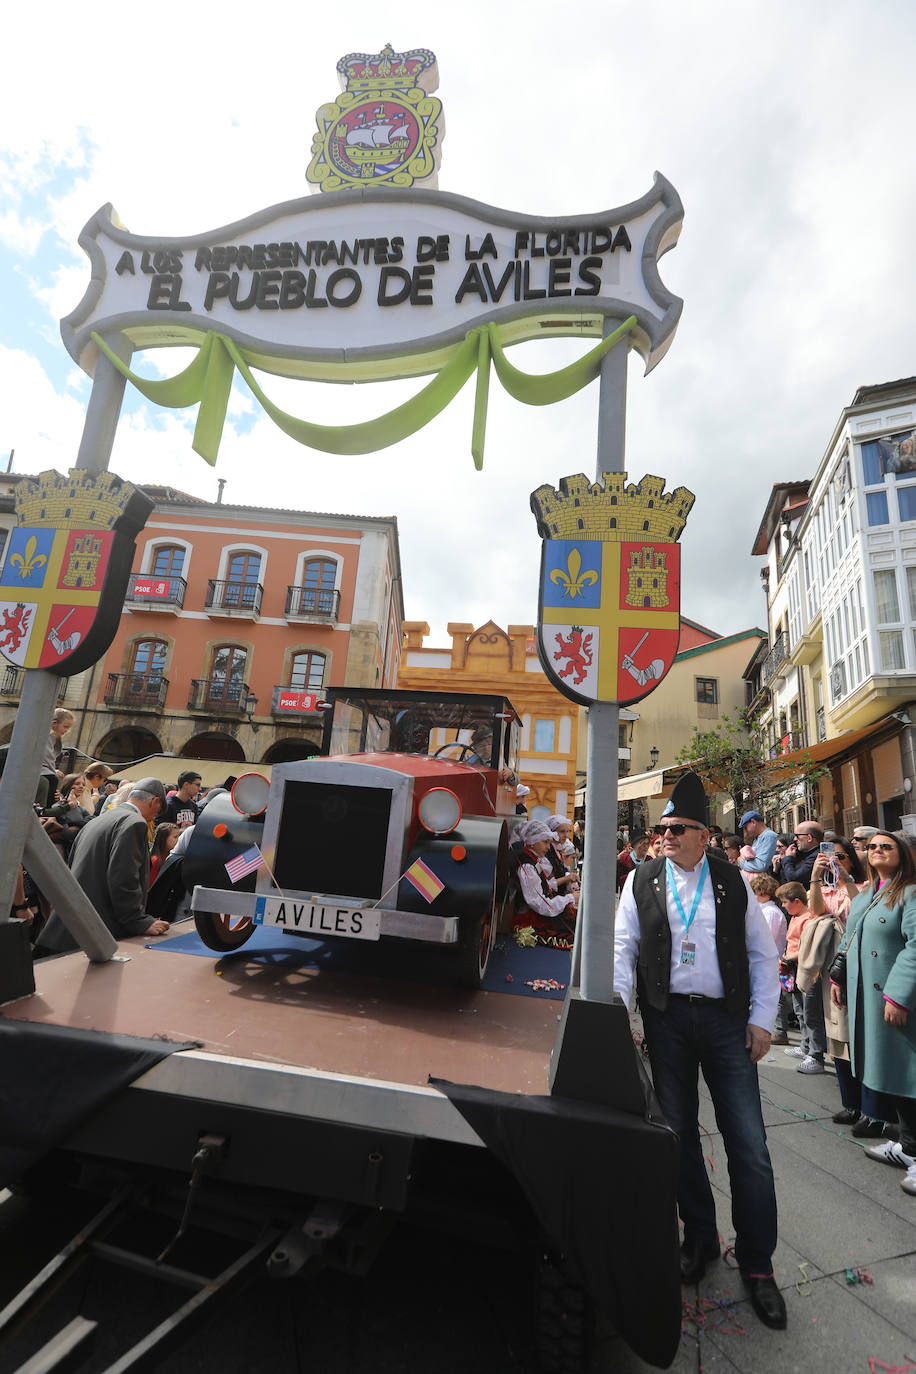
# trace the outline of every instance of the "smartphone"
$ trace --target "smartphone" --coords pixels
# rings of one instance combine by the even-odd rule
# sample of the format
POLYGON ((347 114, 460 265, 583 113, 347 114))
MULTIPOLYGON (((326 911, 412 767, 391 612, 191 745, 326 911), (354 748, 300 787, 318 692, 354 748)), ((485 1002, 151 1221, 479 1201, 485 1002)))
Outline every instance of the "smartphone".
POLYGON ((826 841, 820 843, 819 848, 820 853, 832 856, 834 853, 835 845, 831 842, 826 841))

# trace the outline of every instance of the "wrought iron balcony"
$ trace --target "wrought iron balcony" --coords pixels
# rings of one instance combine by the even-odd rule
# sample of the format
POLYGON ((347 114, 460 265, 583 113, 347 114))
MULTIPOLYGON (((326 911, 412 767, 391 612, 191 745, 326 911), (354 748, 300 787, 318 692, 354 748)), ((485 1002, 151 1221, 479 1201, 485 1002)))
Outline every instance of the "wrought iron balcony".
POLYGON ((188 702, 188 709, 223 715, 241 716, 245 714, 248 702, 251 695, 248 684, 221 678, 191 680, 188 702))
POLYGON ((109 674, 104 693, 104 703, 110 708, 120 709, 161 711, 165 705, 169 683, 168 679, 159 674, 134 672, 125 674, 109 674))
POLYGON ((185 578, 173 576, 158 577, 154 575, 133 573, 131 578, 125 600, 125 605, 174 614, 183 607, 187 588, 185 578))
MULTIPOLYGON (((0 696, 20 698, 23 688, 26 670, 18 668, 12 665, 6 665, 0 680, 0 696)), ((61 678, 57 694, 57 701, 62 702, 66 695, 69 679, 61 678)))
POLYGON ((305 586, 288 586, 285 609, 285 618, 289 620, 303 619, 336 622, 339 616, 340 592, 335 589, 322 589, 305 586))
POLYGON ((211 615, 253 619, 260 614, 263 595, 263 585, 256 582, 241 582, 209 579, 205 607, 211 615))
POLYGON ((772 648, 763 663, 761 669, 761 686, 766 686, 776 674, 782 663, 789 657, 789 642, 788 637, 784 632, 780 632, 775 639, 772 648))

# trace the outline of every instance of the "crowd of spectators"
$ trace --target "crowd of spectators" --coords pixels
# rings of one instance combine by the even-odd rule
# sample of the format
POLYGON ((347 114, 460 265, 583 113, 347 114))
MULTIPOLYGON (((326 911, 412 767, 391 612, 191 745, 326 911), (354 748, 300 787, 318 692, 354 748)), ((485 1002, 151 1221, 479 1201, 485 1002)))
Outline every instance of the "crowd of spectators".
MULTIPOLYGON (((792 834, 778 834, 769 828, 760 812, 752 809, 740 818, 741 835, 724 835, 716 826, 710 829, 708 856, 741 868, 769 924, 779 956, 780 1001, 771 1044, 782 1048, 803 1075, 835 1072, 840 1104, 832 1119, 860 1139, 875 1141, 865 1149, 871 1158, 907 1171, 900 1186, 916 1197, 916 836, 858 825, 849 838, 823 829, 815 820, 802 820, 792 834)), ((618 855, 618 889, 635 866, 653 856, 655 836, 636 830, 618 855)))

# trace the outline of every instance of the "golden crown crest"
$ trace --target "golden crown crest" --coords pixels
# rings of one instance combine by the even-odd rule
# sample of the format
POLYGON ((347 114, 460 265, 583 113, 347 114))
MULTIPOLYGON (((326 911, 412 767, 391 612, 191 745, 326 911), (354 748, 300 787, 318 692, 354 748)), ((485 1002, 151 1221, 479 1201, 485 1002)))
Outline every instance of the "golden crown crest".
POLYGON ((610 542, 655 541, 673 542, 678 539, 695 499, 695 495, 682 485, 665 494, 665 479, 651 474, 645 474, 638 484, 627 484, 627 472, 605 472, 603 484, 591 481, 582 473, 560 479, 558 491, 547 482, 531 494, 530 503, 542 538, 597 540, 610 542))
POLYGON ((92 473, 74 468, 65 476, 52 469, 17 484, 15 491, 15 505, 18 524, 29 527, 113 529, 125 513, 131 501, 138 493, 138 489, 111 472, 92 473))
POLYGON ((435 90, 438 84, 437 61, 435 54, 426 49, 416 49, 405 52, 397 52, 387 43, 378 54, 350 53, 340 59, 336 67, 342 89, 353 92, 372 92, 382 90, 404 90, 419 86, 428 92, 435 90))

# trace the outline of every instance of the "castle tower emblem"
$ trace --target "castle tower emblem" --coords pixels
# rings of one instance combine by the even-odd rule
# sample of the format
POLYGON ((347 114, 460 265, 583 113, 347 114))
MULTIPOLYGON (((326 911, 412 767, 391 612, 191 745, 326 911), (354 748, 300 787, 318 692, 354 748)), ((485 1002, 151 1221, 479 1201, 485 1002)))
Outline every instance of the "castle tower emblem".
POLYGON ((543 539, 538 634, 539 656, 547 677, 567 696, 585 705, 598 701, 636 702, 649 693, 667 673, 677 651, 679 636, 680 549, 678 541, 695 497, 683 485, 665 493, 665 479, 648 474, 637 484, 628 483, 626 472, 605 473, 603 483, 590 483, 583 473, 561 479, 558 491, 547 483, 532 493, 530 503, 543 539))
POLYGON ((334 101, 322 105, 316 113, 317 129, 312 145, 312 157, 305 176, 312 189, 325 192, 384 184, 400 189, 421 185, 435 189, 444 131, 441 102, 431 94, 439 86, 436 56, 426 48, 397 53, 388 43, 378 54, 351 53, 341 58, 336 67, 343 93, 334 101))

